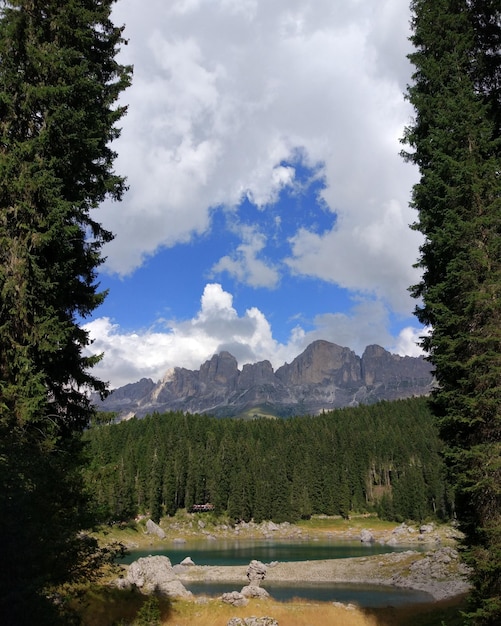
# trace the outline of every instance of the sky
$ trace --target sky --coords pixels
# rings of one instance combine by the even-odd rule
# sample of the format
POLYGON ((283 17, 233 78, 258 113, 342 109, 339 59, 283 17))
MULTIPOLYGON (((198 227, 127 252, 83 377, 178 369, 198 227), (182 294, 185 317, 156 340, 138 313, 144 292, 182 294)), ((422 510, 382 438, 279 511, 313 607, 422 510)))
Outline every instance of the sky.
POLYGON ((93 372, 113 388, 147 377, 157 382, 174 366, 196 369, 213 355, 227 349, 241 365, 268 359, 274 368, 291 361, 317 338, 348 347, 360 356, 367 345, 378 344, 393 353, 419 355, 418 341, 424 331, 412 313, 416 305, 407 288, 421 279, 415 266, 422 236, 409 227, 417 218, 409 203, 419 172, 400 156, 405 125, 412 124, 413 110, 403 96, 411 79, 408 2, 400 0, 150 0, 118 0, 112 13, 115 25, 124 25, 127 41, 117 60, 134 65, 133 84, 121 97, 129 112, 121 121, 122 135, 113 145, 117 153, 115 172, 127 177, 129 189, 121 203, 106 201, 92 216, 116 236, 102 251, 107 258, 99 273, 100 288, 110 290, 106 301, 84 323, 92 341, 91 352, 105 355, 93 372))

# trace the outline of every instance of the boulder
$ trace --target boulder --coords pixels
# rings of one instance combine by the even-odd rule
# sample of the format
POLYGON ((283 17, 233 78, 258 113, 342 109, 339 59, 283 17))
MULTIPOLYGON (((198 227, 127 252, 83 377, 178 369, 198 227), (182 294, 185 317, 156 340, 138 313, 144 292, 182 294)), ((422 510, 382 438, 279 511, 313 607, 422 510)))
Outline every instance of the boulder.
POLYGON ((434 528, 434 526, 431 522, 430 524, 424 524, 420 526, 419 530, 420 534, 424 534, 433 532, 434 528))
POLYGON ((258 586, 254 585, 249 585, 241 588, 241 594, 247 598, 252 598, 267 599, 271 596, 266 590, 258 586))
POLYGON ((165 532, 161 529, 159 525, 152 521, 154 520, 149 519, 146 523, 146 530, 148 534, 152 534, 157 536, 161 539, 164 539, 166 536, 165 532))
POLYGON ((181 561, 180 565, 185 566, 194 566, 195 564, 191 557, 187 557, 181 561))
POLYGON ((261 562, 256 560, 252 560, 249 565, 247 571, 247 577, 249 581, 249 585, 255 586, 259 587, 259 586, 264 579, 266 575, 267 569, 266 565, 261 562))
POLYGON ((409 532, 408 531, 408 527, 407 524, 403 523, 402 523, 391 531, 393 535, 398 535, 409 532))
POLYGON ((144 593, 148 594, 156 592, 169 597, 173 597, 192 598, 192 593, 186 589, 178 579, 174 570, 168 557, 158 555, 140 558, 129 565, 126 577, 116 584, 122 587, 136 587, 144 593))
POLYGON ((244 618, 237 618, 239 617, 232 618, 227 622, 227 626, 278 626, 278 622, 274 618, 267 616, 259 617, 251 616, 244 618))
POLYGON ((364 528, 361 532, 360 537, 360 541, 363 543, 373 543, 375 540, 373 535, 371 531, 364 528))
POLYGON ((220 598, 222 602, 229 604, 236 607, 246 606, 249 601, 245 596, 240 593, 236 591, 231 591, 233 592, 228 592, 223 594, 220 598))

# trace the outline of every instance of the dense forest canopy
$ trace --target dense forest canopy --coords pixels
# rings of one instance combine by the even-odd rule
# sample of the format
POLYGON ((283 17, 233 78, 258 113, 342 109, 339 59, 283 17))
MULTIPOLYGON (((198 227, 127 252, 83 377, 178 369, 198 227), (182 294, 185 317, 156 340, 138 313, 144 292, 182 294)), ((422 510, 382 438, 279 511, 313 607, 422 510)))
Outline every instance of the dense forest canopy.
POLYGON ((157 414, 112 425, 96 425, 85 434, 90 461, 87 477, 88 488, 92 491, 104 519, 110 521, 124 520, 146 511, 157 521, 163 514, 174 515, 178 509, 211 502, 219 513, 226 513, 234 519, 291 521, 314 514, 349 515, 351 511, 377 511, 384 517, 400 520, 451 516, 451 504, 443 477, 438 434, 425 399, 417 398, 333 411, 319 416, 298 417, 287 420, 260 419, 248 421, 178 413, 157 414))

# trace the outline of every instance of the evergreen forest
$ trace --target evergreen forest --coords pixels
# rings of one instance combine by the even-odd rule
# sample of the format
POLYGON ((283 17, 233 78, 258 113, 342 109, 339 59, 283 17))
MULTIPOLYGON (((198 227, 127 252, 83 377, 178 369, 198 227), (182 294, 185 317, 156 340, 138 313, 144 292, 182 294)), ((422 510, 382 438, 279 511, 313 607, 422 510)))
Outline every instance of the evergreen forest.
POLYGON ((86 473, 86 482, 97 504, 102 521, 111 522, 124 521, 144 512, 157 521, 164 515, 174 515, 178 509, 189 509, 196 504, 212 503, 216 513, 225 514, 234 519, 259 522, 268 518, 276 522, 292 521, 318 514, 349 516, 350 512, 377 511, 382 517, 399 521, 410 519, 418 521, 433 517, 444 518, 451 516, 452 504, 442 471, 441 446, 437 431, 425 397, 331 411, 318 416, 295 417, 288 420, 259 419, 246 421, 177 412, 158 414, 114 424, 95 423, 85 434, 89 463, 86 473))

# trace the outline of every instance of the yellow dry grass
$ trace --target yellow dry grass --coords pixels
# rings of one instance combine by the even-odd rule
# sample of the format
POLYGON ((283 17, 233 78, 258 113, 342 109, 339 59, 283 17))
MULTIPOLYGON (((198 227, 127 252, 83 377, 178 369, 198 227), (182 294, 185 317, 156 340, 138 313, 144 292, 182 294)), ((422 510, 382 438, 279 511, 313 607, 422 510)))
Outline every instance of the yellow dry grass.
MULTIPOLYGON (((269 616, 275 618, 280 626, 386 626, 440 626, 445 623, 451 626, 457 626, 462 623, 459 616, 464 599, 459 596, 441 602, 374 609, 351 609, 331 603, 296 600, 285 603, 272 600, 253 600, 245 607, 236 608, 215 599, 209 600, 204 604, 193 601, 159 599, 162 618, 162 626, 226 626, 231 617, 269 616)), ((88 591, 77 607, 82 621, 82 626, 115 626, 119 624, 132 624, 145 599, 140 593, 133 591, 121 591, 109 588, 97 587, 88 591)))
POLYGON ((226 626, 231 617, 268 616, 272 617, 278 622, 279 626, 327 626, 331 624, 338 626, 378 626, 377 620, 373 617, 367 615, 357 608, 347 608, 326 603, 311 603, 298 601, 287 603, 282 603, 270 601, 252 601, 248 606, 236 608, 217 601, 213 601, 205 605, 190 603, 174 604, 170 613, 162 622, 162 626, 226 626))

